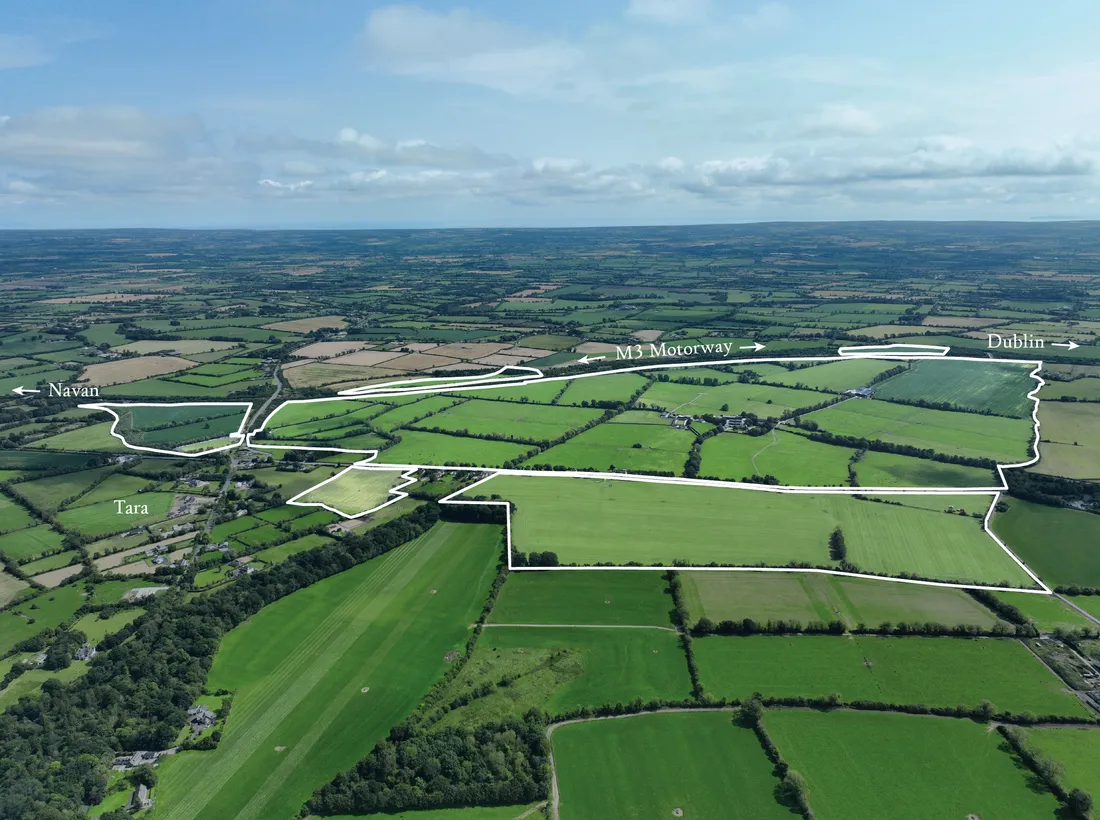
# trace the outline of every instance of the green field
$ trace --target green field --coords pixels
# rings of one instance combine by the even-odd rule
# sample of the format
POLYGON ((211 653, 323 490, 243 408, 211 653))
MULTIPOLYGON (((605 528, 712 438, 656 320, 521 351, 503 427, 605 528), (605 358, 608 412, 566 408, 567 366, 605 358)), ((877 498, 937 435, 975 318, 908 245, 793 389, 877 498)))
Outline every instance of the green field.
POLYGON ((590 404, 594 402, 626 402, 634 394, 646 386, 649 380, 635 373, 622 373, 576 379, 571 381, 562 396, 557 400, 557 404, 579 406, 586 402, 590 404))
POLYGON ((607 471, 613 468, 619 470, 669 472, 680 475, 696 437, 690 430, 674 428, 664 419, 664 425, 648 424, 601 424, 543 452, 523 464, 534 466, 543 465, 562 466, 573 470, 590 469, 607 471))
MULTIPOLYGON (((396 812, 385 814, 386 820, 518 820, 522 817, 531 820, 539 820, 539 814, 531 814, 530 810, 539 804, 527 806, 485 807, 396 812)), ((362 820, 362 816, 333 815, 327 820, 362 820)))
POLYGON ((106 619, 100 618, 98 613, 90 613, 77 620, 70 629, 74 631, 79 631, 86 634, 88 642, 94 645, 99 643, 103 638, 120 630, 144 613, 143 609, 131 608, 116 612, 106 619))
POLYGON ((1034 428, 1030 419, 1018 419, 927 409, 875 400, 858 399, 846 401, 806 416, 830 433, 932 450, 949 455, 991 459, 1001 463, 1017 463, 1030 459, 1034 428))
POLYGON ((37 449, 77 451, 125 452, 128 448, 123 443, 109 433, 113 421, 96 424, 35 441, 28 446, 37 449))
POLYGON ((332 543, 332 539, 321 535, 311 533, 305 536, 253 554, 253 559, 268 564, 280 563, 292 555, 327 544, 332 543))
POLYGON ((589 422, 601 417, 603 411, 587 408, 551 406, 510 402, 488 401, 473 399, 445 410, 422 422, 417 426, 456 432, 465 431, 473 435, 499 434, 536 441, 553 440, 571 430, 582 427, 589 422))
POLYGON ((1048 584, 1072 584, 1100 587, 1100 515, 1071 509, 1037 504, 1013 498, 1007 498, 1008 512, 994 514, 991 526, 995 533, 1048 584))
POLYGON ((408 430, 400 431, 401 442, 384 450, 376 460, 380 463, 482 466, 498 467, 531 451, 530 445, 501 441, 478 439, 408 430))
POLYGON ((160 765, 157 798, 158 818, 292 819, 313 790, 356 763, 408 713, 445 669, 444 655, 463 646, 491 583, 500 546, 500 528, 488 525, 440 524, 413 543, 278 600, 225 637, 210 672, 207 688, 235 691, 233 711, 217 751, 184 753, 160 765))
POLYGON ((1018 608, 1044 632, 1051 632, 1057 629, 1074 629, 1082 627, 1096 627, 1092 622, 1054 595, 1042 595, 1011 593, 993 593, 1001 600, 1018 608))
POLYGON ((758 691, 766 696, 826 696, 837 692, 843 700, 868 700, 901 704, 952 707, 961 704, 974 707, 987 698, 998 710, 1080 716, 1090 714, 1075 696, 1064 691, 1064 684, 1020 643, 1012 639, 890 638, 870 636, 757 636, 744 638, 710 637, 693 642, 701 678, 708 692, 715 697, 745 698, 758 691))
POLYGON ((28 528, 36 523, 36 519, 21 506, 0 494, 0 533, 7 533, 28 528))
POLYGON ((59 549, 62 545, 62 536, 46 524, 36 526, 14 531, 4 535, 0 535, 0 551, 16 562, 32 559, 45 552, 59 549))
POLYGON ((761 374, 766 381, 790 386, 803 385, 807 388, 839 393, 849 389, 864 387, 874 378, 884 372, 897 366, 898 362, 869 359, 852 359, 824 363, 793 370, 783 374, 769 375, 761 374))
POLYGON ((160 584, 151 583, 145 579, 130 579, 126 580, 111 580, 95 584, 93 595, 88 602, 95 604, 109 604, 118 603, 127 591, 136 588, 152 586, 156 586, 160 584))
POLYGON ((773 475, 783 484, 798 486, 848 486, 848 464, 854 450, 811 441, 803 436, 779 430, 764 436, 751 436, 743 434, 720 434, 706 440, 703 445, 700 475, 737 481, 754 476, 773 475))
MULTIPOLYGON (((818 574, 737 572, 686 572, 681 573, 682 593, 693 623, 703 616, 715 621, 752 619, 760 623, 770 620, 796 620, 802 622, 842 620, 849 629, 858 625, 877 626, 883 623, 920 623, 965 624, 991 628, 997 620, 987 609, 961 590, 818 574)), ((1014 598, 1027 599, 1040 596, 1018 593, 1014 598)))
POLYGON ((58 514, 57 518, 66 527, 76 530, 89 537, 97 537, 161 521, 166 518, 175 497, 173 493, 159 492, 148 492, 131 495, 126 500, 132 505, 145 505, 148 509, 148 514, 129 515, 117 513, 117 505, 112 501, 106 501, 91 505, 66 510, 58 514))
POLYGON ((9 686, 0 691, 0 709, 4 709, 16 702, 25 695, 37 693, 46 681, 54 681, 60 683, 66 683, 76 679, 87 671, 89 663, 85 661, 74 661, 65 669, 54 671, 38 668, 31 669, 10 683, 9 686))
POLYGON ((969 721, 886 714, 850 712, 773 711, 766 714, 763 723, 787 763, 807 780, 810 804, 819 820, 964 820, 975 817, 985 820, 1055 820, 1060 805, 1052 795, 1032 787, 1030 774, 1011 756, 1001 736, 969 721))
POLYGON ((697 415, 708 413, 726 413, 733 415, 740 413, 753 413, 762 418, 781 416, 784 412, 815 405, 830 398, 815 392, 796 389, 755 384, 726 384, 712 387, 664 382, 655 382, 642 396, 639 401, 647 406, 665 410, 697 415), (729 405, 727 410, 720 409, 725 405, 729 405))
POLYGON ((21 565, 20 570, 29 575, 36 575, 50 570, 68 566, 82 558, 82 553, 78 550, 72 550, 64 552, 55 553, 41 559, 21 565))
POLYGON ((1062 728, 1025 729, 1028 746, 1060 763, 1065 772, 1058 780, 1066 790, 1081 789, 1095 797, 1100 794, 1100 732, 1094 729, 1062 728))
POLYGON ((55 511, 68 499, 80 495, 113 471, 114 467, 109 466, 58 475, 32 481, 23 482, 13 486, 14 492, 29 502, 39 511, 55 511))
POLYGON ((511 573, 495 604, 492 617, 493 623, 654 625, 671 626, 670 614, 673 604, 666 582, 660 574, 651 572, 602 570, 598 571, 520 571, 511 573))
POLYGON ((264 429, 284 437, 294 437, 284 435, 281 429, 326 420, 335 421, 349 415, 357 416, 364 411, 374 414, 384 412, 390 406, 390 402, 380 403, 374 399, 333 399, 324 401, 308 400, 287 402, 277 407, 266 419, 264 429))
POLYGON ((902 455, 868 450, 854 466, 859 486, 872 488, 911 487, 1000 487, 1000 481, 993 471, 902 455))
MULTIPOLYGON (((181 445, 220 438, 239 430, 248 406, 189 405, 183 407, 107 405, 119 415, 116 432, 124 437, 129 444, 166 449, 177 448, 181 445)), ((188 373, 189 379, 194 373, 207 368, 232 367, 225 365, 205 365, 188 373)))
POLYGON ((442 395, 428 397, 415 402, 396 407, 372 418, 371 422, 372 426, 385 431, 390 431, 413 420, 431 416, 459 402, 459 398, 454 396, 442 395))
POLYGON ((1090 402, 1100 402, 1100 378, 1086 377, 1067 382, 1063 381, 1053 382, 1048 382, 1042 389, 1040 396, 1043 400, 1051 400, 1066 397, 1071 397, 1090 402))
POLYGON ((71 618, 85 602, 82 584, 64 586, 41 593, 0 613, 0 654, 5 653, 22 640, 31 637, 48 628, 55 628, 71 618))
POLYGON ((485 399, 536 403, 549 404, 567 387, 568 383, 564 381, 539 381, 530 384, 508 387, 454 391, 456 396, 485 399))
POLYGON ((150 479, 139 476, 133 476, 116 473, 107 477, 100 483, 86 492, 68 506, 71 508, 88 505, 116 499, 124 499, 136 494, 150 483, 150 479))
POLYGON ((876 386, 876 398, 888 400, 942 402, 965 408, 1019 418, 1030 418, 1034 404, 1026 395, 1039 386, 1039 382, 1029 377, 1034 365, 999 362, 980 362, 947 360, 914 361, 906 372, 876 386))
POLYGON ((9 574, 6 570, 0 569, 0 607, 5 606, 15 599, 20 593, 28 587, 28 584, 9 574))
POLYGON ((1041 403, 1039 413, 1041 443, 1040 448, 1041 461, 1032 469, 1037 472, 1077 479, 1100 479, 1100 416, 1095 405, 1088 403, 1070 403, 1049 401, 1041 403))
POLYGON ((340 511, 345 517, 354 517, 394 499, 389 490, 396 485, 405 483, 400 470, 386 470, 350 468, 334 479, 309 491, 304 495, 297 499, 296 504, 321 505, 340 511))
POLYGON ((589 820, 593 818, 615 818, 619 820, 645 820, 674 817, 673 810, 680 809, 683 817, 704 820, 724 820, 731 817, 781 820, 792 817, 789 810, 775 799, 776 779, 753 730, 734 725, 728 712, 690 712, 679 714, 655 714, 561 726, 552 736, 560 796, 561 820, 589 820))
POLYGON ((893 574, 908 572, 946 580, 984 580, 992 583, 1008 580, 1017 585, 1033 584, 1024 571, 981 529, 978 519, 944 513, 945 506, 989 502, 984 498, 905 496, 906 505, 881 504, 840 495, 783 494, 745 489, 666 485, 635 481, 537 476, 498 476, 478 487, 478 494, 497 494, 517 504, 513 520, 513 548, 522 552, 554 550, 562 563, 593 564, 601 562, 670 565, 677 559, 699 564, 786 566, 790 561, 832 566, 826 542, 834 527, 841 526, 846 537, 850 560, 866 572, 893 574))

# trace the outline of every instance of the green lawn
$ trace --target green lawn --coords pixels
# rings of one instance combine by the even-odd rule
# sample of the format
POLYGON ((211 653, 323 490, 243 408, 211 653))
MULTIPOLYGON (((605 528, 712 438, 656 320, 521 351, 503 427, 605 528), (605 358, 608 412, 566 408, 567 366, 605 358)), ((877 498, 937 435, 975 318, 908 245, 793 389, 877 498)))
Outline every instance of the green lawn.
POLYGON ((19 642, 48 628, 55 628, 71 618, 85 602, 83 585, 76 584, 61 587, 41 593, 0 613, 0 653, 6 652, 19 642))
POLYGON ((165 520, 175 497, 174 493, 160 492, 147 492, 130 495, 125 500, 132 505, 145 505, 148 509, 148 513, 134 515, 118 514, 115 501, 105 501, 95 504, 62 511, 57 517, 64 526, 76 530, 89 537, 98 537, 165 520))
POLYGON ((429 433, 403 429, 399 434, 402 441, 380 453, 377 462, 382 463, 411 464, 486 466, 490 467, 499 466, 531 451, 530 445, 429 433))
POLYGON ((857 399, 843 402, 810 414, 807 418, 819 424, 824 430, 837 434, 932 450, 949 455, 991 459, 1001 463, 1017 463, 1030 459, 1033 440, 1033 425, 1030 419, 1018 419, 927 409, 875 400, 857 399))
POLYGON ((107 604, 118 603, 128 590, 137 588, 160 585, 151 583, 145 579, 129 579, 125 580, 114 580, 106 581, 96 584, 91 598, 89 602, 95 604, 107 604))
POLYGON ((987 698, 998 710, 1081 716, 1089 715, 1077 698, 1063 690, 1065 685, 1021 644, 1013 639, 904 638, 811 636, 756 636, 752 637, 710 637, 694 641, 694 650, 704 687, 712 696, 744 698, 757 691, 767 696, 826 696, 835 692, 844 700, 866 700, 948 707, 959 705, 975 706, 987 698))
POLYGON ((586 402, 625 402, 634 394, 647 385, 648 379, 636 373, 620 373, 576 379, 570 382, 565 391, 556 403, 560 405, 570 405, 579 406, 586 402))
POLYGON ((780 374, 762 375, 769 382, 793 386, 801 384, 809 388, 839 393, 845 390, 865 387, 872 379, 885 371, 897 366, 898 362, 869 359, 852 359, 817 364, 780 374))
MULTIPOLYGON (((802 622, 842 620, 849 628, 862 624, 875 627, 884 622, 895 623, 933 622, 951 625, 960 624, 991 627, 997 620, 987 609, 961 590, 818 574, 735 572, 686 572, 681 572, 682 592, 693 622, 704 616, 714 621, 752 619, 761 623, 771 620, 797 620, 802 622)), ((1014 598, 1040 597, 1028 594, 1016 594, 1014 598)))
POLYGON ((37 668, 31 669, 16 679, 0 692, 0 709, 5 709, 10 705, 17 702, 22 696, 37 693, 47 681, 66 683, 76 679, 87 671, 89 663, 85 661, 74 661, 65 669, 54 671, 37 668))
POLYGON ((786 762, 807 780, 810 804, 819 820, 966 820, 969 816, 990 820, 1055 820, 1059 806, 1055 797, 1034 786, 1034 777, 1011 756, 1003 739, 986 727, 968 721, 888 714, 849 712, 792 711, 768 711, 763 722, 786 762))
POLYGON ((449 395, 427 396, 415 402, 396 407, 372 418, 371 426, 386 431, 391 431, 400 426, 435 414, 459 402, 459 397, 449 395))
POLYGON ((35 518, 22 506, 0 494, 0 533, 7 533, 28 528, 37 523, 35 518))
POLYGON ((136 608, 132 608, 116 612, 107 619, 100 618, 98 613, 90 613, 77 620, 71 628, 74 631, 80 631, 85 633, 89 642, 94 645, 108 635, 118 631, 143 614, 144 610, 136 608))
POLYGON ((860 486, 869 488, 950 487, 995 487, 1002 484, 993 471, 919 458, 869 450, 855 465, 856 475, 860 486))
MULTIPOLYGON (((47 524, 42 524, 11 532, 0 536, 0 551, 6 554, 10 558, 18 562, 28 559, 32 559, 45 552, 58 549, 62 546, 62 536, 47 524)), ((0 501, 5 500, 0 497, 0 501)))
POLYGON ((1019 418, 1029 418, 1034 404, 1026 395, 1039 386, 1039 382, 1029 376, 1033 365, 999 362, 974 362, 945 359, 914 361, 906 372, 876 386, 876 398, 908 401, 921 400, 935 403, 942 402, 961 407, 1019 418))
POLYGON ((511 572, 494 606, 492 621, 496 623, 656 625, 670 627, 673 603, 663 576, 652 571, 521 571, 511 572))
POLYGON ((340 511, 345 517, 354 517, 394 499, 390 492, 391 487, 404 483, 401 471, 390 470, 350 468, 335 479, 313 489, 297 499, 296 503, 322 505, 340 511))
POLYGON ((833 495, 793 495, 745 489, 666 485, 634 481, 533 476, 500 476, 478 486, 477 494, 499 494, 517 505, 513 521, 513 547, 522 552, 554 550, 562 563, 594 564, 599 562, 671 565, 676 558, 703 565, 712 562, 740 565, 784 566, 793 561, 830 566, 827 543, 830 531, 841 525, 847 540, 849 559, 866 572, 893 574, 908 572, 945 580, 1010 581, 1018 585, 1030 585, 1030 579, 981 528, 978 519, 943 513, 947 504, 974 504, 975 498, 904 496, 904 507, 833 495))
POLYGON ((292 555, 311 549, 331 543, 332 539, 321 535, 309 534, 300 538, 254 553, 253 558, 267 564, 273 564, 282 562, 292 555))
POLYGON ((524 466, 552 465, 565 467, 572 470, 587 469, 607 471, 613 468, 620 470, 669 472, 680 476, 696 436, 688 430, 674 428, 664 419, 663 427, 653 424, 601 424, 543 452, 534 458, 524 462, 524 466))
POLYGON ((70 504, 70 508, 90 505, 101 502, 128 498, 151 483, 149 478, 119 474, 109 476, 99 484, 82 495, 74 502, 70 504))
POLYGON ((707 413, 727 413, 733 415, 743 412, 754 413, 762 418, 777 417, 787 411, 815 405, 831 398, 816 392, 755 384, 725 384, 714 387, 663 382, 655 382, 642 396, 639 401, 650 407, 696 415, 707 413), (729 406, 725 412, 721 409, 725 404, 729 406))
POLYGON ((1100 732, 1095 729, 1059 728, 1025 729, 1028 742, 1031 747, 1061 764, 1065 774, 1059 779, 1062 786, 1068 790, 1078 788, 1084 790, 1095 798, 1100 795, 1100 732))
POLYGON ((481 400, 473 399, 445 410, 420 423, 418 427, 437 428, 448 431, 466 431, 475 435, 498 434, 539 441, 552 440, 571 430, 582 427, 589 422, 601 417, 603 411, 589 408, 552 406, 481 400))
MULTIPOLYGON (((27 446, 37 449, 83 451, 122 452, 129 450, 124 444, 109 433, 113 420, 67 432, 33 442, 27 446)), ((118 388, 112 387, 113 392, 118 388)))
POLYGON ((1017 593, 994 593, 999 599, 1015 606, 1035 622, 1039 629, 1045 632, 1053 631, 1058 628, 1071 629, 1082 627, 1094 627, 1095 625, 1085 617, 1055 596, 1017 593))
POLYGON ((1008 512, 994 514, 991 526, 995 533, 1048 584, 1074 584, 1100 587, 1100 515, 1071 509, 1047 506, 1007 497, 1008 512))
POLYGON ((66 552, 56 553, 41 559, 21 565, 20 570, 29 575, 36 575, 50 570, 68 566, 82 559, 82 553, 78 550, 71 550, 66 552))
POLYGON ((109 466, 58 475, 32 481, 23 482, 13 486, 14 492, 28 501, 37 509, 43 511, 56 511, 66 499, 79 495, 105 476, 109 474, 116 468, 109 466))
MULTIPOLYGON (((417 811, 407 811, 384 815, 385 820, 515 820, 522 816, 526 816, 532 820, 540 820, 540 814, 527 815, 528 811, 538 804, 533 804, 528 806, 484 807, 417 811)), ((362 820, 362 816, 348 816, 331 816, 326 820, 362 820)))
POLYGON ((734 725, 729 712, 687 712, 679 714, 654 714, 568 725, 556 729, 552 737, 561 800, 560 813, 561 820, 590 820, 594 818, 615 818, 619 820, 646 820, 671 817, 678 808, 684 817, 702 820, 725 820, 732 817, 781 820, 792 817, 789 809, 777 802, 775 791, 778 782, 753 730, 734 725))
POLYGON ((848 486, 848 463, 855 450, 812 441, 803 436, 781 430, 764 436, 751 436, 743 434, 725 433, 707 439, 703 445, 700 475, 737 481, 754 476, 773 475, 783 484, 798 486, 848 486))
POLYGON ((441 524, 415 542, 308 587, 270 605, 225 637, 209 675, 208 689, 226 688, 235 691, 234 709, 217 751, 184 753, 161 765, 157 804, 161 820, 234 817, 238 820, 292 818, 313 790, 356 763, 415 707, 419 699, 446 668, 445 654, 463 647, 492 581, 500 545, 500 528, 487 525, 441 524))

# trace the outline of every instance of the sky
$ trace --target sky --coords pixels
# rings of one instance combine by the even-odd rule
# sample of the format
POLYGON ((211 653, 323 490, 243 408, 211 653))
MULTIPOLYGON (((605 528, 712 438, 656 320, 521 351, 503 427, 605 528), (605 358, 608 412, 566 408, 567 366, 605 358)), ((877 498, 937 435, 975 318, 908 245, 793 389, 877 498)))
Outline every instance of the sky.
POLYGON ((907 3, 876 0, 477 0, 470 2, 373 3, 344 0, 0 0, 0 228, 240 227, 244 228, 566 226, 873 219, 1023 220, 1100 218, 1100 4, 1093 0, 929 0, 907 3))

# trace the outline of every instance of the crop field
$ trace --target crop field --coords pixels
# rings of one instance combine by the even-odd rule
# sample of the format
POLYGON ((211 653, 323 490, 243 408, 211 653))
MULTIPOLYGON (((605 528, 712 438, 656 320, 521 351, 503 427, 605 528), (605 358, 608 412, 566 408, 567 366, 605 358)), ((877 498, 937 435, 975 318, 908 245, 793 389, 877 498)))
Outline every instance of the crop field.
POLYGON ((783 374, 763 375, 766 381, 790 386, 803 385, 807 388, 837 393, 866 386, 870 381, 884 372, 897 366, 897 362, 868 359, 851 359, 853 360, 826 362, 796 369, 783 374))
POLYGON ((113 501, 106 501, 91 505, 66 510, 58 514, 58 520, 66 527, 76 530, 89 537, 97 537, 164 520, 167 516, 175 497, 173 493, 157 492, 134 494, 127 500, 132 504, 146 505, 150 512, 145 515, 118 515, 117 506, 113 501))
MULTIPOLYGON (((990 611, 961 590, 816 574, 776 573, 701 572, 685 571, 680 574, 684 599, 693 622, 704 616, 714 621, 752 619, 760 623, 770 620, 795 620, 803 622, 841 620, 849 629, 861 624, 873 627, 885 622, 964 624, 990 628, 997 620, 990 611)), ((1013 599, 1027 599, 1045 597, 1018 593, 1013 599)))
POLYGON ((1100 732, 1092 728, 1085 729, 1073 728, 1030 728, 1025 730, 1027 741, 1030 747, 1058 762, 1063 767, 1064 773, 1058 780, 1067 790, 1081 789, 1092 795, 1100 794, 1100 732))
POLYGON ((465 431, 474 435, 499 434, 537 441, 554 439, 571 430, 579 428, 601 417, 603 412, 595 409, 525 404, 510 402, 471 400, 442 411, 417 426, 448 431, 465 431))
MULTIPOLYGON (((686 659, 674 630, 650 629, 523 627, 494 626, 484 631, 473 656, 494 658, 501 653, 533 653, 572 650, 578 657, 578 671, 554 688, 525 703, 519 713, 534 705, 554 713, 581 707, 631 701, 635 698, 681 700, 690 697, 691 686, 686 659)), ((490 697, 465 707, 476 715, 479 711, 499 708, 490 697)), ((525 689, 517 686, 513 697, 523 697, 525 689)))
POLYGON ((772 475, 782 484, 798 486, 848 486, 848 463, 855 450, 812 441, 796 434, 780 430, 764 436, 751 436, 743 434, 719 434, 703 442, 700 475, 738 481, 747 477, 772 475))
POLYGON ((158 816, 171 820, 186 818, 293 818, 313 790, 350 767, 402 720, 445 669, 444 654, 463 646, 494 575, 501 530, 496 526, 441 524, 414 542, 279 600, 230 633, 222 643, 209 676, 208 687, 235 690, 234 709, 217 751, 184 753, 161 765, 157 800, 158 816))
POLYGON ((859 486, 875 488, 907 487, 996 487, 1001 485, 1000 479, 993 471, 964 465, 959 465, 902 455, 868 450, 854 466, 859 486))
POLYGON ((1065 508, 1051 507, 1009 497, 1007 513, 995 513, 991 522, 992 530, 1048 584, 1076 584, 1084 586, 1100 586, 1100 515, 1065 508))
POLYGON ((659 573, 628 571, 574 572, 549 571, 511 572, 494 605, 492 623, 536 624, 651 625, 670 627, 673 602, 664 579, 659 573))
POLYGON ((571 382, 557 402, 560 405, 573 405, 592 404, 602 402, 624 402, 647 385, 649 380, 635 373, 623 373, 604 376, 576 379, 571 382))
POLYGON ((0 570, 0 607, 5 606, 16 598, 22 591, 28 587, 28 584, 10 574, 5 570, 0 570))
POLYGON ((1008 639, 908 638, 809 636, 756 636, 744 638, 710 637, 693 641, 694 651, 704 685, 713 696, 745 698, 758 691, 766 696, 826 696, 836 691, 843 700, 868 700, 891 703, 951 707, 960 704, 974 707, 987 698, 998 710, 1041 715, 1088 716, 1088 712, 1076 697, 1065 690, 1065 685, 1017 640, 1008 639))
POLYGON ((1049 793, 1031 786, 1030 773, 1013 759, 1000 735, 972 722, 901 715, 852 712, 772 711, 765 715, 764 724, 784 759, 806 779, 812 807, 819 820, 927 820, 931 818, 988 818, 998 820, 1055 820, 1059 802, 1049 793))
POLYGON ((976 498, 938 497, 922 503, 923 496, 904 496, 906 505, 880 504, 844 496, 802 494, 790 495, 753 490, 667 485, 633 481, 533 476, 499 476, 478 487, 478 494, 499 494, 517 505, 513 520, 513 548, 522 552, 554 550, 562 563, 594 564, 602 562, 670 565, 676 560, 707 564, 783 566, 793 561, 832 566, 827 546, 829 534, 839 525, 846 536, 850 560, 865 571, 881 573, 909 572, 946 580, 1011 581, 1017 585, 1031 585, 1032 581, 982 529, 977 519, 942 512, 947 505, 975 504, 976 498), (681 535, 689 525, 693 537, 687 542, 681 535), (571 511, 563 520, 561 509, 571 511))
POLYGON ((398 484, 404 483, 401 471, 372 469, 350 468, 334 479, 298 498, 296 503, 322 505, 339 511, 347 517, 355 517, 394 499, 389 490, 398 484))
POLYGON ((1100 416, 1095 405, 1088 403, 1072 403, 1048 401, 1041 402, 1039 413, 1041 442, 1040 447, 1040 462, 1032 469, 1040 473, 1078 479, 1100 479, 1100 416))
POLYGON ((734 725, 728 712, 703 713, 655 714, 561 726, 552 737, 561 800, 560 813, 561 820, 583 820, 612 817, 623 820, 646 820, 678 816, 715 820, 732 816, 768 820, 783 820, 792 814, 775 799, 777 780, 753 730, 734 725), (721 776, 715 776, 716 763, 721 769, 721 776))
POLYGON ((1044 632, 1051 632, 1057 629, 1073 629, 1095 626, 1092 622, 1054 595, 1038 595, 1015 593, 993 593, 1001 600, 1018 608, 1044 632))
POLYGON ((602 424, 585 431, 562 443, 550 448, 523 464, 527 466, 552 465, 576 470, 580 469, 644 471, 669 472, 680 475, 696 437, 690 430, 672 427, 666 419, 663 426, 652 424, 602 424))
POLYGON ((1030 459, 1033 440, 1033 425, 1030 419, 1016 419, 920 408, 875 400, 858 399, 843 402, 815 412, 806 417, 831 433, 933 450, 950 455, 992 459, 1000 463, 1017 463, 1030 459))
POLYGON ((665 382, 654 382, 638 401, 659 409, 697 414, 708 413, 726 413, 733 415, 740 413, 753 413, 762 418, 779 417, 785 412, 818 404, 830 397, 809 391, 755 384, 726 384, 713 387, 665 382), (727 411, 721 409, 728 405, 727 411))
POLYGON ((876 397, 885 400, 944 402, 955 406, 1017 418, 1030 418, 1034 403, 1026 395, 1039 386, 1039 382, 1029 376, 1034 365, 997 362, 975 362, 944 360, 913 361, 908 370, 876 387, 876 397))
POLYGON ((531 451, 530 445, 502 441, 486 440, 409 430, 401 430, 401 441, 383 451, 378 460, 382 462, 404 464, 458 465, 498 467, 531 451))
POLYGON ((60 548, 62 544, 62 536, 46 524, 36 526, 14 531, 0 536, 0 551, 16 562, 33 559, 45 552, 60 548))

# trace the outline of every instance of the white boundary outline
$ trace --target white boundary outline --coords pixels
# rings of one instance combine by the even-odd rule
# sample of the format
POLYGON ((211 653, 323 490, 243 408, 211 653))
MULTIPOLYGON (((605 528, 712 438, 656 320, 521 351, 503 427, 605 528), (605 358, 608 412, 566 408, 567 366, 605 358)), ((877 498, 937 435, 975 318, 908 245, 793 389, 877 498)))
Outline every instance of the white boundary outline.
POLYGON ((401 470, 394 468, 369 465, 358 463, 350 466, 327 479, 307 489, 285 502, 288 505, 303 507, 319 507, 342 516, 347 519, 356 519, 382 509, 407 497, 408 493, 400 491, 419 480, 414 476, 414 470, 401 470), (394 485, 386 493, 395 497, 364 511, 352 514, 320 502, 304 502, 299 499, 342 477, 350 471, 389 472, 401 472, 400 479, 404 479, 404 483, 394 485))
POLYGON ((190 458, 195 458, 240 447, 247 439, 245 429, 254 406, 252 402, 190 402, 168 403, 131 403, 113 402, 111 403, 79 404, 78 408, 106 412, 114 417, 109 433, 123 443, 126 447, 138 451, 190 458), (220 407, 241 407, 245 408, 241 422, 236 432, 227 433, 228 438, 236 439, 235 443, 193 453, 142 446, 129 443, 116 429, 122 418, 111 408, 142 407, 220 407))
MULTIPOLYGON (((1039 392, 1046 383, 1040 376, 1043 361, 977 357, 953 357, 949 360, 1034 366, 1028 375, 1039 383, 1026 395, 1033 403, 1033 458, 1023 462, 995 466, 1002 486, 985 488, 895 488, 783 486, 684 478, 576 471, 548 471, 375 463, 380 451, 286 444, 259 444, 252 440, 287 405, 409 395, 517 387, 535 383, 565 381, 624 373, 666 369, 782 362, 831 362, 862 358, 902 361, 943 358, 951 348, 931 345, 887 345, 840 347, 836 356, 740 358, 728 358, 698 362, 666 362, 562 376, 546 376, 537 367, 505 366, 493 372, 463 377, 424 377, 380 383, 338 392, 335 396, 284 401, 237 443, 211 452, 242 446, 261 449, 354 454, 369 456, 286 502, 298 506, 319 506, 348 518, 357 518, 396 502, 399 498, 353 516, 320 503, 302 503, 294 500, 354 469, 378 469, 401 470, 408 486, 416 480, 411 474, 422 469, 487 473, 483 478, 443 498, 437 503, 506 506, 506 539, 509 570, 596 570, 808 572, 948 588, 1051 594, 1052 590, 991 530, 990 521, 1003 490, 1009 489, 1003 470, 1031 466, 1039 461, 1039 392), (982 529, 1041 589, 1030 589, 920 580, 816 568, 766 567, 679 567, 675 566, 607 567, 515 567, 512 562, 511 512, 509 502, 460 500, 455 497, 499 475, 511 475, 595 479, 727 488, 793 494, 992 496, 982 523, 982 529), (511 370, 527 373, 495 379, 511 370), (907 348, 908 352, 889 352, 899 347, 907 348)), ((130 448, 193 457, 210 453, 186 454, 129 445, 111 427, 112 433, 130 448)), ((128 406, 204 406, 239 403, 192 402, 188 403, 133 405, 128 406)), ((103 405, 79 405, 110 411, 103 405)))

